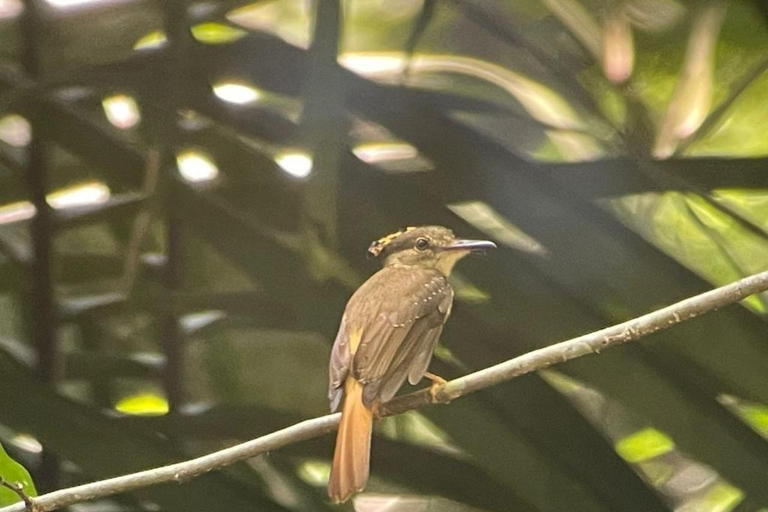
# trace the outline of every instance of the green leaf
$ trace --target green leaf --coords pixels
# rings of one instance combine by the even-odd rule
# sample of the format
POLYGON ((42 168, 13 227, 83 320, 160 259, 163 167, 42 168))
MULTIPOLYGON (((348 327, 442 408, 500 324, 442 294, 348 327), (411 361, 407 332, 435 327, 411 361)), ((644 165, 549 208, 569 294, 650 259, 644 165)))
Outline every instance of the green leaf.
POLYGON ((206 44, 220 44, 229 43, 245 37, 246 33, 245 31, 234 27, 217 23, 209 22, 195 25, 191 27, 191 31, 195 39, 206 44))
POLYGON ((617 442, 616 447, 617 452, 627 461, 631 463, 636 463, 646 461, 669 452, 675 448, 674 442, 667 436, 661 432, 653 428, 645 428, 626 437, 617 442))
MULTIPOLYGON (((21 484, 25 493, 29 496, 36 496, 37 494, 34 484, 27 470, 17 462, 10 458, 0 443, 0 477, 10 484, 21 484)), ((9 489, 2 487, 0 490, 0 507, 17 502, 21 500, 18 494, 9 489)))

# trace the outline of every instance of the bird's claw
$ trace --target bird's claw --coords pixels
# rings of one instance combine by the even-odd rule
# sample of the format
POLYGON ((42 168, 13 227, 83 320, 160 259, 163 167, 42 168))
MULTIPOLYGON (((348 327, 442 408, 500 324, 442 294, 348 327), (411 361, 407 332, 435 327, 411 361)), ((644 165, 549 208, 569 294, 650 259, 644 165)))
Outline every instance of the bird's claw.
POLYGON ((442 388, 447 382, 445 379, 429 372, 426 372, 424 376, 433 382, 432 383, 429 388, 428 391, 431 397, 432 403, 439 403, 438 395, 442 389, 442 388))

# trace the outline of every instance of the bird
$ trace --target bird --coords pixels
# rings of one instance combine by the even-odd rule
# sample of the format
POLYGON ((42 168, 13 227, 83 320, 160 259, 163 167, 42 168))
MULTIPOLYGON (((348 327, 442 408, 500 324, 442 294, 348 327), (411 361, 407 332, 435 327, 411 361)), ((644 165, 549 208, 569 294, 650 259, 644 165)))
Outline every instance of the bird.
POLYGON ((453 304, 454 292, 447 279, 456 263, 469 253, 497 247, 492 241, 458 239, 449 228, 438 226, 421 226, 402 229, 373 242, 368 249, 368 255, 382 259, 383 268, 374 274, 357 289, 346 305, 333 346, 329 366, 329 399, 331 412, 342 410, 328 486, 328 495, 334 503, 346 501, 351 495, 363 489, 369 476, 370 449, 373 417, 378 406, 392 399, 407 379, 412 386, 425 377, 431 379, 434 387, 446 381, 427 371, 434 351, 453 304))

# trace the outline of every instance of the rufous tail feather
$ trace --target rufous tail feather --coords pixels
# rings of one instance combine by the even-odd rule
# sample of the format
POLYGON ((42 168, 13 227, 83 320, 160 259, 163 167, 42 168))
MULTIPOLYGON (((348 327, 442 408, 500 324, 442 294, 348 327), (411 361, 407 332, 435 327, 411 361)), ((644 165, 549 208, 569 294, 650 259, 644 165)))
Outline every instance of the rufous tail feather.
POLYGON ((363 385, 349 376, 345 383, 345 396, 328 487, 328 493, 331 499, 336 503, 345 501, 354 493, 363 489, 369 475, 370 448, 373 413, 363 403, 362 399, 363 385))

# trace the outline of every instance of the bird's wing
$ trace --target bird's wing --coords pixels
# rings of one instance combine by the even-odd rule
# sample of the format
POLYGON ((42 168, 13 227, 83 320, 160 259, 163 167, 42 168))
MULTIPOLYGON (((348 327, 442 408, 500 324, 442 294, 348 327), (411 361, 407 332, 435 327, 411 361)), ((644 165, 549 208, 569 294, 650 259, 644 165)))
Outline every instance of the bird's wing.
MULTIPOLYGON (((364 384, 363 401, 368 406, 375 399, 385 402, 392 398, 408 376, 414 383, 423 376, 450 310, 453 298, 453 292, 446 278, 436 270, 393 270, 386 276, 386 281, 377 292, 372 293, 368 301, 361 297, 361 303, 365 303, 365 324, 360 326, 361 337, 349 369, 354 377, 364 384)), ((354 315, 355 305, 351 304, 347 314, 354 315)))
POLYGON ((349 349, 350 333, 345 313, 342 318, 338 333, 333 346, 329 366, 329 385, 328 396, 331 412, 335 412, 339 407, 343 393, 343 384, 349 372, 349 368, 352 357, 349 349))

